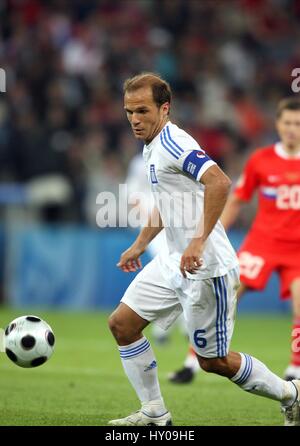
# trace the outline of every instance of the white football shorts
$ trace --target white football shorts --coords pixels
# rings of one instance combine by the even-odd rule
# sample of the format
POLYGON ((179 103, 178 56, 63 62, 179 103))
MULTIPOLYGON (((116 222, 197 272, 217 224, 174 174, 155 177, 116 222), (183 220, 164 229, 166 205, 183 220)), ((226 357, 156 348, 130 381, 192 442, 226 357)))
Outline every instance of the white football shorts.
POLYGON ((121 301, 128 306, 141 317, 150 322, 156 321, 163 329, 167 329, 183 311, 187 329, 192 346, 198 355, 209 358, 225 357, 228 353, 234 327, 236 304, 236 293, 239 286, 239 271, 238 267, 232 269, 224 276, 200 280, 191 280, 182 276, 180 271, 176 274, 164 264, 163 267, 157 255, 152 261, 145 266, 128 287, 121 301))

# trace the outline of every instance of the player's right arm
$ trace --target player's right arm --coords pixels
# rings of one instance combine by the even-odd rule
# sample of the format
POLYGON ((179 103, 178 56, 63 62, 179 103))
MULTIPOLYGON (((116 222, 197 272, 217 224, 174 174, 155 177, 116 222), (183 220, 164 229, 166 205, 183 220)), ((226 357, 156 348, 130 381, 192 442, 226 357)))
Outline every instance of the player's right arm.
POLYGON ((123 272, 134 272, 138 269, 142 267, 140 255, 143 254, 149 244, 158 234, 163 229, 163 225, 161 217, 158 209, 154 206, 146 226, 142 228, 137 238, 133 244, 125 251, 121 255, 120 259, 117 265, 123 272))
POLYGON ((241 208, 246 202, 250 201, 259 183, 259 177, 257 173, 257 155, 253 154, 248 160, 240 177, 237 183, 233 192, 229 196, 224 209, 220 218, 220 220, 226 231, 235 222, 239 215, 241 208))

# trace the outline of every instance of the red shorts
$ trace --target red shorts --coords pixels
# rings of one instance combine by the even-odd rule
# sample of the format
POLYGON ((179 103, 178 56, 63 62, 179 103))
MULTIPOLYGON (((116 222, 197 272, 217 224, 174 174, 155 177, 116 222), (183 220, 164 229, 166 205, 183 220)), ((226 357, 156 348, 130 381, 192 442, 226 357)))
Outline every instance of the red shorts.
POLYGON ((286 242, 266 239, 253 233, 249 233, 238 252, 240 267, 240 276, 241 282, 250 288, 260 290, 264 288, 272 272, 277 272, 280 278, 281 287, 280 292, 281 298, 285 299, 290 297, 290 287, 293 280, 300 277, 300 242, 286 242))

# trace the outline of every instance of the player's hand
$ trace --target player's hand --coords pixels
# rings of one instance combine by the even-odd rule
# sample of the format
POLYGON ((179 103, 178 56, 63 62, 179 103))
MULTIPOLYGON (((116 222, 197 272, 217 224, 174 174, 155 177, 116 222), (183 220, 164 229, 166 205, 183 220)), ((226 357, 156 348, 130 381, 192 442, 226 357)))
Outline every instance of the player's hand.
POLYGON ((140 259, 140 255, 144 252, 140 249, 139 249, 133 245, 131 247, 122 253, 119 261, 116 266, 120 268, 123 272, 136 272, 137 270, 142 268, 142 264, 140 259))
POLYGON ((202 244, 192 241, 188 246, 184 252, 181 258, 180 269, 181 273, 185 279, 187 277, 186 272, 188 272, 191 274, 195 274, 199 268, 203 265, 203 260, 201 257, 203 246, 202 244))

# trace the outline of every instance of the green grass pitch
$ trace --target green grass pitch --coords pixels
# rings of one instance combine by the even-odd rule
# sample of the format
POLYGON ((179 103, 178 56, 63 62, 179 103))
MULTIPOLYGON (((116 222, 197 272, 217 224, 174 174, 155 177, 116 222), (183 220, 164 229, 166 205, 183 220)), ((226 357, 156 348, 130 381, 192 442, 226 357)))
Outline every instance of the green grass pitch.
MULTIPOLYGON (((1 387, 0 410, 0 425, 21 426, 25 425, 70 426, 106 425, 109 419, 125 416, 139 408, 139 403, 123 371, 117 348, 107 326, 107 315, 101 312, 85 313, 77 313, 31 310, 21 310, 0 308, 0 327, 4 328, 13 319, 24 314, 37 314, 48 322, 53 328, 56 338, 55 352, 49 362, 35 369, 22 369, 13 364, 2 352, 0 356, 0 379, 1 387)), ((172 334, 170 342, 166 345, 157 346, 152 342, 158 362, 161 388, 167 406, 172 413, 174 426, 269 426, 282 425, 283 419, 277 402, 243 392, 228 380, 214 375, 200 372, 192 384, 179 386, 167 382, 167 374, 181 365, 186 352, 187 342, 179 331, 175 330, 172 334)), ((249 353, 260 359, 277 374, 281 375, 289 360, 290 317, 264 317, 256 316, 238 317, 231 349, 249 353)), ((151 340, 151 334, 146 330, 147 337, 151 340)))

